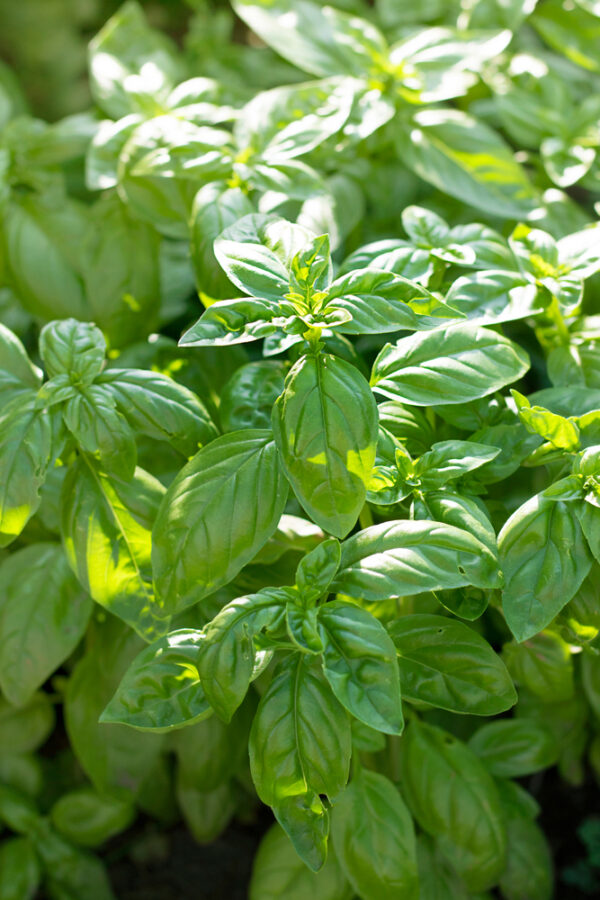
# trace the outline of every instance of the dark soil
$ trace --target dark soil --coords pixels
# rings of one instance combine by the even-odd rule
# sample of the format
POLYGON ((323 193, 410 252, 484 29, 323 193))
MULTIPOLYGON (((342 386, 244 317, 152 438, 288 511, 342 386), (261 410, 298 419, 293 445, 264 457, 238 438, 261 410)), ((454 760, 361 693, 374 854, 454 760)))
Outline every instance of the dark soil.
POLYGON ((103 855, 117 900, 247 900, 252 861, 265 828, 256 826, 246 826, 234 823, 220 838, 210 845, 198 845, 182 823, 163 832, 156 824, 147 820, 142 825, 114 840, 103 855))

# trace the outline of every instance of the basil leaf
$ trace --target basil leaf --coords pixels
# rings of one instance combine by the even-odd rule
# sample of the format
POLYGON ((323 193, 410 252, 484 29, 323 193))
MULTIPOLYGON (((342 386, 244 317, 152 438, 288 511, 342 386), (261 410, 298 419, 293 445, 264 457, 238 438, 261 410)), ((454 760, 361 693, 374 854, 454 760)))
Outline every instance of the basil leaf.
POLYGON ((163 614, 175 613, 197 602, 231 580, 256 554, 275 531, 287 499, 287 487, 270 431, 251 429, 232 433, 219 438, 202 448, 179 473, 166 493, 158 513, 153 533, 152 565, 163 614))
POLYGON ((141 7, 136 3, 127 3, 112 17, 90 43, 90 65, 91 87, 95 102, 112 118, 119 118, 144 106, 154 96, 162 97, 179 79, 179 66, 174 53, 174 48, 166 37, 148 25, 141 7))
POLYGON ((84 588, 96 602, 125 621, 147 640, 152 640, 168 631, 168 619, 161 618, 163 611, 156 600, 152 589, 150 564, 151 528, 164 490, 158 481, 139 468, 130 482, 103 473, 88 458, 81 458, 69 467, 62 489, 61 530, 65 550, 71 567, 84 588))
POLYGON ((91 600, 81 589, 71 572, 60 544, 40 543, 30 545, 8 556, 0 566, 0 684, 3 693, 10 702, 19 706, 27 704, 46 680, 71 654, 84 634, 91 611, 91 600))
POLYGON ((101 722, 124 724, 142 731, 168 731, 192 724, 208 717, 211 713, 211 708, 204 695, 197 666, 198 651, 201 641, 200 633, 190 629, 181 629, 164 636, 142 650, 128 668, 114 696, 99 718, 101 722))
POLYGON ((386 345, 375 360, 371 380, 374 391, 392 399, 420 406, 463 403, 486 396, 522 376, 529 369, 529 359, 522 349, 499 334, 469 325, 460 325, 402 338, 394 345, 386 345))
POLYGON ((312 602, 316 600, 326 592, 339 567, 341 555, 340 543, 334 539, 324 541, 304 556, 298 565, 296 572, 296 585, 304 602, 312 602))
POLYGON ((117 688, 131 661, 143 646, 140 638, 115 618, 109 617, 103 624, 96 624, 88 636, 88 650, 78 662, 70 675, 64 701, 64 712, 67 732, 72 749, 84 771, 98 791, 120 799, 129 800, 141 791, 144 780, 152 772, 163 746, 163 735, 146 734, 120 725, 99 723, 99 717, 117 688))
POLYGON ((83 787, 64 793, 51 808, 50 817, 52 824, 61 835, 77 846, 90 847, 100 846, 112 837, 129 827, 135 818, 135 807, 130 803, 99 794, 93 788, 83 787))
POLYGON ((23 345, 17 336, 6 326, 0 323, 0 384, 6 376, 17 380, 21 386, 36 389, 40 387, 41 379, 39 371, 31 363, 23 345))
POLYGON ((377 411, 375 402, 366 382, 354 366, 332 355, 322 353, 317 356, 302 356, 287 375, 284 391, 273 409, 273 428, 276 442, 288 478, 302 505, 317 524, 337 537, 344 537, 355 524, 366 497, 366 485, 374 462, 377 437, 377 411))
POLYGON ((101 331, 92 324, 79 322, 74 319, 67 319, 50 323, 41 330, 39 344, 40 354, 49 377, 66 374, 75 385, 90 386, 103 367, 106 350, 106 343, 101 331))
POLYGON ((436 707, 454 712, 475 715, 495 715, 508 709, 516 703, 517 695, 505 665, 486 640, 471 628, 446 617, 424 614, 411 614, 396 620, 387 628, 397 651, 402 690, 407 699, 424 702, 436 707))
POLYGON ((62 448, 64 441, 60 418, 38 407, 35 393, 29 390, 25 396, 20 393, 2 407, 0 414, 0 547, 6 547, 20 534, 41 503, 40 491, 46 479, 47 473, 62 448))
POLYGON ((221 394, 219 409, 219 418, 224 431, 233 431, 245 428, 269 428, 271 423, 271 409, 278 395, 282 392, 287 368, 283 362, 263 360, 262 361, 249 363, 238 368, 227 382, 221 394))
POLYGON ((260 298, 241 298, 241 299, 217 301, 206 310, 198 321, 184 333, 179 342, 179 346, 225 346, 253 341, 272 333, 277 327, 271 323, 279 314, 279 307, 271 300, 260 298))
POLYGON ((498 543, 501 563, 505 576, 505 584, 502 603, 508 625, 518 641, 526 640, 544 629, 575 594, 591 568, 591 558, 577 517, 570 503, 548 499, 538 495, 527 501, 508 519, 499 535, 498 543))
POLYGON ((520 718, 512 720, 499 720, 485 725, 478 729, 468 742, 469 747, 483 760, 492 775, 505 778, 522 777, 552 766, 557 761, 558 749, 554 735, 534 720, 520 718))
POLYGON ((99 380, 100 385, 108 387, 121 413, 136 432, 160 440, 168 441, 185 456, 192 456, 199 447, 209 442, 217 436, 217 430, 203 404, 194 393, 165 375, 138 369, 115 369, 103 374, 99 380))
POLYGON ((307 0, 281 0, 269 5, 253 0, 234 0, 234 9, 246 24, 277 52, 294 64, 299 64, 306 71, 319 76, 346 74, 360 76, 368 72, 375 59, 386 53, 386 45, 383 37, 375 27, 365 20, 354 17, 331 7, 323 7, 307 0))
POLYGON ((351 714, 370 727, 388 734, 401 734, 404 726, 402 711, 399 674, 394 645, 382 624, 367 611, 348 603, 332 602, 319 608, 318 625, 323 647, 322 663, 325 676, 337 698, 351 714))
POLYGON ((403 740, 401 759, 402 784, 407 803, 421 828, 436 839, 441 852, 453 865, 471 892, 486 890, 496 883, 504 870, 507 839, 499 797, 493 779, 477 756, 463 743, 447 732, 433 726, 411 721, 403 740))
POLYGON ((4 840, 0 848, 0 899, 5 900, 33 900, 38 891, 42 876, 40 864, 31 839, 26 837, 12 837, 4 840))
POLYGON ((255 594, 237 598, 223 608, 206 627, 203 641, 199 644, 198 671, 205 695, 215 712, 225 721, 229 721, 232 715, 244 699, 252 677, 257 655, 254 639, 264 629, 278 622, 287 602, 294 597, 289 588, 269 588, 255 594))
POLYGON ((490 551, 474 537, 461 529, 433 522, 395 521, 372 526, 354 535, 343 543, 340 568, 331 588, 343 594, 372 601, 405 596, 426 591, 472 584, 482 587, 498 587, 501 582, 497 563, 490 551))
POLYGON ((561 702, 571 699, 574 694, 574 680, 573 663, 569 647, 558 635, 551 632, 543 632, 534 636, 522 644, 511 642, 504 645, 502 655, 510 674, 517 684, 533 694, 544 703, 561 702))
POLYGON ((310 868, 318 869, 324 862, 324 841, 309 837, 308 830, 314 818, 322 816, 318 793, 333 798, 345 787, 348 776, 351 750, 350 724, 344 710, 332 694, 328 685, 307 663, 303 654, 294 654, 282 663, 262 698, 252 727, 249 746, 252 777, 260 798, 274 807, 275 814, 295 845, 296 849, 310 868))
POLYGON ((365 900, 379 900, 384 896, 390 900, 412 900, 419 895, 414 828, 411 816, 399 792, 393 783, 382 774, 362 769, 353 779, 334 805, 332 819, 332 835, 335 849, 344 873, 357 893, 365 900))
POLYGON ((498 448, 488 446, 467 441, 445 441, 434 444, 429 452, 422 455, 416 462, 415 472, 425 490, 437 489, 449 481, 457 478, 484 465, 495 458, 500 452, 498 448))
POLYGON ((405 164, 421 178, 450 195, 495 216, 520 219, 526 216, 536 206, 536 193, 524 171, 516 161, 510 148, 497 133, 488 126, 459 110, 443 109, 416 111, 408 121, 400 122, 395 135, 398 154, 405 164))
POLYGON ((267 832, 260 844, 254 861, 249 890, 249 900, 279 900, 284 897, 288 900, 305 900, 308 895, 322 900, 350 900, 351 890, 330 845, 325 864, 319 872, 315 873, 308 869, 294 851, 284 831, 279 825, 275 824, 267 832))
POLYGON ((116 410, 116 402, 110 390, 106 386, 93 384, 78 391, 76 395, 67 401, 63 410, 63 418, 66 426, 82 450, 98 460, 106 473, 128 480, 133 476, 136 465, 137 453, 134 435, 124 416, 116 410))

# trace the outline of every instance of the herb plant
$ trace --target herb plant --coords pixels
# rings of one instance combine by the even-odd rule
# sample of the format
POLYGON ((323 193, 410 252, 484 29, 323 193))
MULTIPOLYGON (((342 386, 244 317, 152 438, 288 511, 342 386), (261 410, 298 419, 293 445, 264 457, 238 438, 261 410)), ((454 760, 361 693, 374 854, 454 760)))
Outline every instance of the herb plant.
POLYGON ((555 890, 552 858, 526 778, 554 766, 574 788, 600 772, 600 225, 597 221, 600 164, 599 11, 594 3, 524 2, 343 2, 338 9, 304 0, 233 0, 233 10, 197 3, 183 49, 147 23, 142 7, 129 0, 90 42, 88 66, 94 109, 48 124, 30 116, 9 71, 0 70, 0 684, 0 820, 13 834, 0 844, 0 897, 33 898, 41 883, 51 898, 113 897, 106 871, 90 851, 130 825, 138 809, 167 825, 182 815, 197 841, 211 842, 235 816, 251 821, 261 801, 276 818, 257 851, 250 900, 394 900, 489 897, 495 887, 506 900, 548 900, 555 890), (70 746, 59 759, 35 755, 53 730, 55 705, 61 706, 70 746), (241 45, 228 33, 235 16, 254 35, 241 45))

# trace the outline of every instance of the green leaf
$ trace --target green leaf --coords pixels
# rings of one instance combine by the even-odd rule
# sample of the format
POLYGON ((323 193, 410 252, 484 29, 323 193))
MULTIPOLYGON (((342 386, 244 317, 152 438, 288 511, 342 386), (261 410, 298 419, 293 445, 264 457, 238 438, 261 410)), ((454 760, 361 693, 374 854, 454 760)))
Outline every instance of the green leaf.
POLYGON ((271 410, 278 395, 283 391, 287 365, 279 361, 262 360, 249 363, 238 368, 227 382, 221 394, 219 409, 219 419, 224 431, 233 431, 245 428, 269 428, 271 424, 271 410))
POLYGON ((74 385, 86 387, 92 384, 103 367, 106 351, 106 343, 102 333, 95 325, 70 318, 49 323, 41 331, 39 341, 39 349, 48 377, 66 374, 74 385))
POLYGON ((142 650, 128 668, 114 696, 100 717, 101 722, 124 724, 142 731, 163 732, 190 725, 211 715, 211 708, 204 695, 197 666, 198 652, 202 638, 200 632, 189 629, 182 629, 169 633, 142 650))
POLYGON ((262 630, 274 625, 281 617, 287 602, 295 597, 289 588, 266 588, 256 594, 240 597, 225 606, 206 627, 198 658, 198 670, 205 694, 212 707, 223 720, 228 721, 245 696, 252 678, 257 656, 254 639, 262 630))
POLYGON ((484 465, 498 456, 500 449, 469 441, 458 441, 454 440, 439 442, 433 445, 430 451, 422 455, 417 461, 415 467, 415 472, 424 490, 437 489, 448 482, 457 478, 484 465))
POLYGON ((409 812, 396 786, 382 774, 362 769, 353 779, 334 806, 332 818, 332 835, 335 849, 345 874, 357 894, 365 900, 415 900, 419 895, 414 826, 409 812))
POLYGON ((164 615, 176 613, 197 602, 230 581, 256 554, 275 531, 287 500, 287 488, 271 433, 265 430, 251 429, 222 436, 200 450, 179 473, 166 493, 158 513, 153 533, 152 563, 159 600, 164 615))
POLYGON ((540 406, 531 406, 524 396, 516 391, 512 391, 520 419, 530 433, 538 434, 557 448, 569 451, 577 450, 580 446, 580 430, 574 421, 555 414, 540 406))
POLYGON ((19 755, 28 753, 37 749, 45 742, 54 727, 55 719, 54 710, 48 695, 41 692, 35 694, 26 705, 19 707, 13 707, 5 698, 0 698, 0 747, 6 753, 7 749, 11 755, 19 755))
POLYGON ((131 803, 102 795, 87 786, 64 793, 50 809, 50 819, 52 824, 61 835, 75 845, 86 847, 97 847, 130 826, 135 818, 135 808, 131 803))
POLYGON ((37 406, 35 393, 31 391, 25 396, 20 394, 4 405, 0 413, 0 548, 9 545, 21 532, 31 517, 37 510, 41 502, 40 491, 46 479, 47 473, 62 448, 63 440, 60 417, 54 416, 37 406))
POLYGON ((394 521, 372 526, 354 535, 343 543, 340 568, 331 588, 343 594, 373 601, 405 596, 430 590, 459 587, 470 584, 482 587, 498 587, 501 582, 497 563, 492 553, 472 535, 455 527, 427 521, 394 521))
POLYGON ((574 682, 573 663, 569 647, 558 635, 551 632, 543 632, 520 644, 513 641, 504 645, 502 655, 508 669, 516 684, 530 692, 539 700, 547 704, 558 703, 572 699, 574 692, 574 682))
POLYGON ((505 218, 524 218, 536 205, 536 193, 522 168, 516 161, 512 150, 493 129, 462 111, 447 109, 430 109, 416 112, 410 119, 398 125, 396 132, 396 145, 399 156, 417 175, 443 192, 492 215, 505 218))
POLYGON ((254 860, 249 890, 249 900, 280 900, 284 897, 288 900, 305 900, 310 896, 320 900, 349 900, 351 889, 330 846, 328 850, 327 859, 322 869, 316 873, 310 871, 295 852, 282 828, 275 823, 263 837, 254 860))
POLYGON ((524 718, 499 720, 485 725, 478 729, 468 742, 469 747, 481 758, 493 776, 505 778, 522 777, 552 766, 557 762, 558 749, 554 735, 540 723, 524 718))
POLYGON ((198 321, 185 332, 179 342, 179 346, 225 346, 253 341, 270 334, 276 330, 277 325, 272 322, 279 314, 279 308, 273 301, 262 298, 242 298, 240 299, 217 301, 206 310, 198 321))
POLYGON ((92 384, 82 389, 72 398, 67 401, 63 411, 63 417, 65 424, 82 450, 96 459, 107 474, 128 480, 132 478, 136 465, 137 453, 134 435, 124 416, 116 408, 116 402, 111 391, 104 385, 92 384))
POLYGON ((132 660, 143 646, 140 638, 122 623, 112 617, 108 617, 103 624, 95 624, 88 634, 87 653, 80 659, 69 677, 64 700, 65 723, 71 747, 84 771, 99 792, 120 799, 129 800, 141 790, 145 778, 151 773, 162 750, 164 735, 146 734, 121 725, 99 723, 99 717, 113 695, 132 660))
POLYGON ((221 182, 211 182, 200 189, 194 199, 190 221, 190 251, 198 292, 213 297, 226 298, 231 290, 230 282, 217 264, 213 248, 214 242, 223 231, 239 219, 254 212, 253 206, 243 189, 236 187, 228 187, 221 182))
POLYGON ((91 89, 96 103, 112 118, 118 119, 130 113, 144 110, 151 111, 153 98, 162 99, 179 79, 180 70, 171 42, 162 34, 149 26, 138 3, 128 0, 91 41, 89 51, 91 89))
POLYGON ((339 542, 335 539, 329 539, 321 543, 307 554, 303 558, 297 566, 295 582, 304 603, 313 603, 326 592, 339 567, 341 556, 341 548, 339 542))
POLYGON ((126 346, 157 328, 159 311, 157 301, 160 290, 160 238, 155 230, 133 217, 115 192, 104 192, 90 210, 89 227, 83 243, 85 292, 91 310, 90 315, 105 334, 111 348, 126 346))
POLYGON ((61 196, 59 203, 53 198, 28 191, 21 194, 7 207, 3 220, 2 250, 5 257, 6 279, 15 292, 24 308, 31 314, 44 320, 73 316, 83 320, 89 318, 89 308, 86 301, 82 277, 81 238, 88 226, 88 217, 84 207, 61 196))
POLYGON ((322 804, 317 795, 325 794, 330 798, 336 797, 344 787, 348 778, 351 750, 351 737, 349 721, 343 708, 334 697, 327 683, 306 661, 304 654, 294 654, 282 663, 262 698, 251 731, 249 747, 252 777, 260 799, 273 806, 275 814, 305 862, 316 871, 324 862, 324 838, 315 840, 310 832, 314 830, 313 822, 322 818, 322 804))
POLYGON ((502 604, 508 625, 518 641, 526 640, 544 629, 576 593, 591 568, 591 558, 576 514, 570 502, 556 501, 538 495, 525 502, 506 522, 499 535, 498 544, 505 581, 502 604))
POLYGON ((449 491, 429 491, 423 499, 415 498, 413 505, 414 520, 432 519, 441 523, 459 528, 470 533, 486 546, 496 558, 498 554, 496 536, 486 511, 482 507, 475 499, 449 491))
POLYGON ((518 272, 485 269, 460 278, 453 282, 445 298, 448 305, 479 325, 491 325, 518 320, 539 314, 541 309, 537 302, 537 287, 518 272))
POLYGON ((0 846, 0 900, 33 900, 38 890, 42 875, 38 858, 30 839, 23 837, 14 837, 9 839, 5 839, 0 846))
POLYGON ((443 900, 452 896, 452 900, 469 900, 473 896, 468 894, 466 888, 449 861, 441 854, 434 841, 427 835, 423 833, 417 837, 417 854, 419 881, 420 900, 443 900))
POLYGON ((416 334, 399 340, 395 345, 386 345, 375 360, 371 382, 374 391, 392 399, 420 406, 463 403, 483 397, 520 378, 529 369, 529 357, 520 347, 498 334, 472 325, 462 325, 436 329, 432 332, 416 334))
POLYGON ((221 233, 214 244, 214 251, 218 262, 231 282, 245 294, 272 302, 281 300, 289 290, 289 270, 274 248, 276 237, 273 232, 279 221, 277 217, 251 214, 241 219, 221 233))
POLYGON ((402 691, 407 699, 422 702, 453 712, 474 715, 496 715, 507 710, 517 702, 517 696, 508 672, 503 662, 484 638, 467 625, 442 616, 423 614, 411 614, 396 620, 388 629, 397 651, 402 691))
POLYGON ((533 13, 529 21, 549 45, 573 62, 589 71, 600 71, 597 50, 597 42, 600 35, 600 24, 597 17, 578 5, 565 9, 561 0, 549 0, 533 13))
POLYGON ((185 822, 194 840, 201 844, 210 844, 218 838, 228 825, 235 813, 238 803, 238 799, 233 783, 225 783, 209 791, 201 791, 178 770, 177 774, 176 791, 177 801, 185 822))
POLYGON ((0 323, 0 379, 2 383, 7 376, 19 382, 21 387, 37 389, 41 383, 41 376, 39 370, 31 363, 23 345, 17 336, 6 326, 0 323))
POLYGON ((326 301, 328 305, 345 310, 351 314, 351 320, 338 327, 339 331, 349 334, 377 334, 400 330, 417 330, 431 325, 421 316, 432 316, 440 318, 460 318, 456 313, 421 285, 393 272, 375 268, 365 268, 351 271, 339 277, 331 284, 326 301))
POLYGON ((225 723, 215 716, 209 718, 180 730, 171 737, 170 746, 177 756, 178 772, 181 776, 182 783, 203 792, 210 791, 230 781, 247 763, 247 748, 250 729, 257 705, 256 695, 252 692, 229 722, 225 723))
POLYGON ((135 431, 155 439, 169 442, 186 457, 190 457, 203 445, 215 438, 218 432, 205 407, 196 395, 184 386, 165 375, 140 369, 115 369, 104 373, 99 380, 100 384, 109 388, 119 410, 135 431))
POLYGON ((436 838, 439 849, 455 868, 471 892, 487 890, 496 883, 504 870, 506 849, 506 834, 499 797, 493 779, 477 756, 463 743, 447 732, 415 720, 411 722, 403 739, 401 758, 401 778, 406 801, 421 828, 436 838))
POLYGON ((322 662, 324 674, 337 698, 350 713, 366 725, 388 734, 401 734, 404 726, 402 711, 399 674, 394 645, 382 624, 367 611, 348 603, 332 602, 320 607, 318 620, 323 649, 322 662))
POLYGON ((5 696, 10 702, 18 706, 26 705, 32 698, 35 692, 71 654, 84 634, 91 611, 91 601, 79 586, 70 569, 60 544, 40 543, 30 545, 8 556, 0 566, 0 685, 5 696))
POLYGON ((590 550, 596 560, 600 562, 600 511, 597 506, 588 502, 584 502, 576 505, 575 510, 580 525, 590 550))
POLYGON ((265 0, 234 0, 233 6, 236 12, 256 34, 286 59, 306 71, 319 76, 337 75, 341 74, 361 76, 366 75, 380 58, 388 54, 386 44, 380 32, 366 20, 351 16, 332 7, 320 5, 307 0, 278 0, 269 3, 265 0))
POLYGON ((355 524, 366 497, 366 487, 374 461, 377 438, 377 407, 366 382, 354 366, 329 354, 322 353, 317 356, 302 356, 287 375, 284 391, 278 399, 273 411, 273 428, 276 442, 287 475, 302 505, 317 524, 337 537, 344 537, 355 524))
POLYGON ((100 859, 84 851, 74 847, 55 832, 47 821, 43 819, 33 838, 36 851, 41 860, 46 875, 45 886, 50 900, 69 900, 73 897, 85 895, 91 900, 115 900, 106 870, 100 859))
POLYGON ((61 532, 68 560, 83 587, 96 602, 125 621, 148 641, 168 631, 168 620, 161 619, 163 612, 155 599, 151 581, 150 553, 151 549, 151 529, 164 489, 158 481, 139 468, 130 482, 104 474, 88 459, 80 459, 70 466, 63 487, 61 517, 61 532))
POLYGON ((542 830, 536 823, 525 817, 517 815, 512 815, 507 818, 507 853, 506 866, 498 884, 505 900, 551 900, 554 894, 555 877, 551 850, 542 830))

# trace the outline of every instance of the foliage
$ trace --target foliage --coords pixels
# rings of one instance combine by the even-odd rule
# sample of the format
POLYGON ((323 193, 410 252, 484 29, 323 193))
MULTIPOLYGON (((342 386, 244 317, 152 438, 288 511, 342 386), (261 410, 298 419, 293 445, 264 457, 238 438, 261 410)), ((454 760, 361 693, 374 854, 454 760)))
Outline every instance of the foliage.
POLYGON ((232 8, 195 2, 183 47, 149 24, 140 5, 130 0, 106 22, 88 46, 92 109, 49 124, 32 117, 9 69, 0 72, 0 820, 13 834, 0 845, 0 897, 33 897, 42 881, 48 897, 113 896, 108 878, 93 850, 130 825, 138 809, 166 824, 182 815, 196 840, 209 843, 237 816, 253 818, 261 800, 277 819, 259 846, 250 898, 481 898, 497 887, 505 900, 546 900, 553 895, 553 863, 535 799, 517 780, 553 767, 574 787, 600 768, 600 223, 598 5, 578 0, 570 11, 554 0, 393 2, 345 0, 335 8, 306 0, 233 0, 232 8), (54 705, 61 705, 70 746, 62 756, 38 755, 54 726, 54 705))

